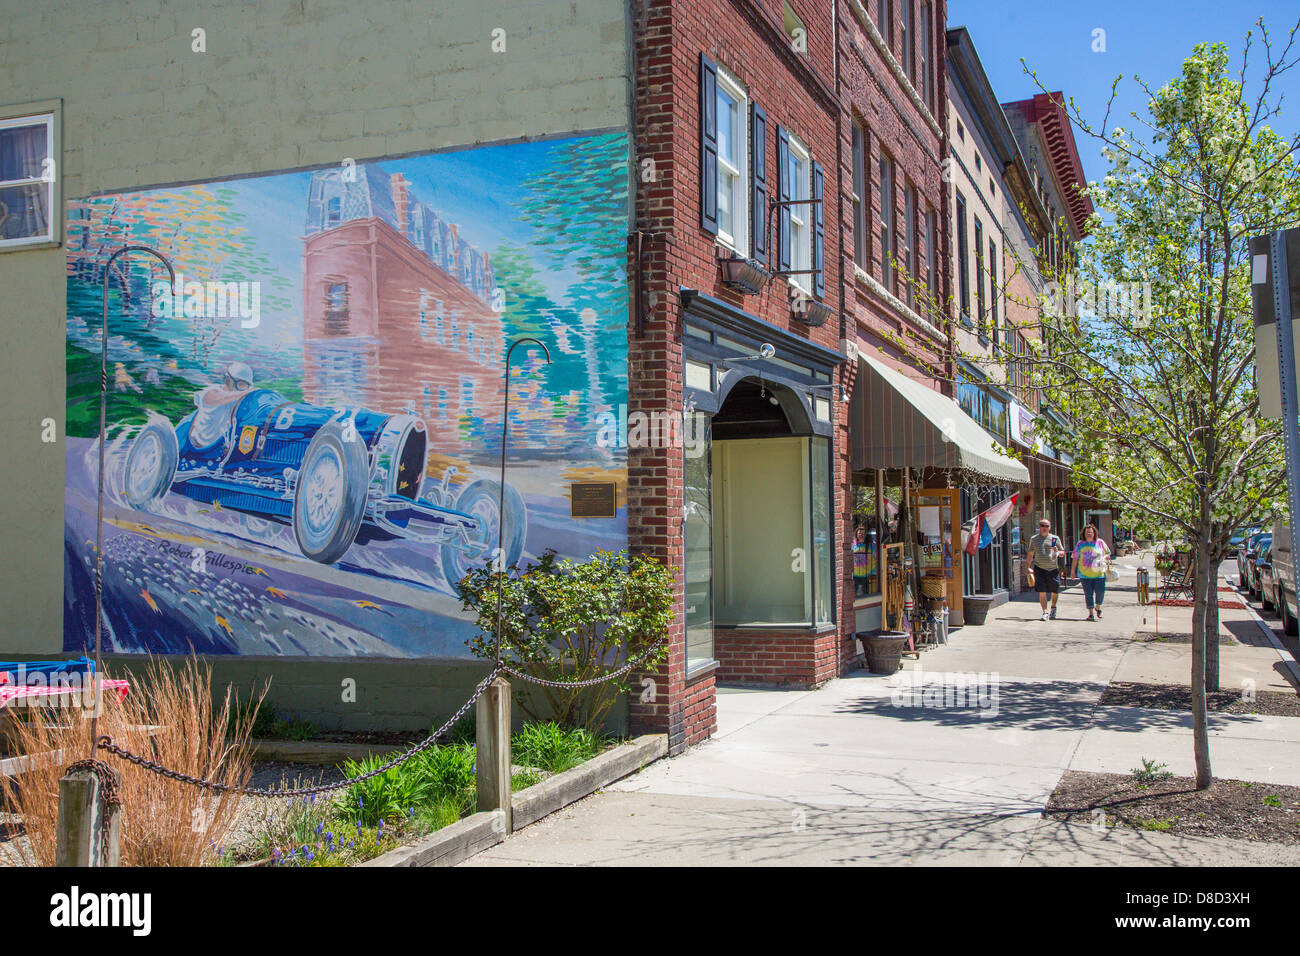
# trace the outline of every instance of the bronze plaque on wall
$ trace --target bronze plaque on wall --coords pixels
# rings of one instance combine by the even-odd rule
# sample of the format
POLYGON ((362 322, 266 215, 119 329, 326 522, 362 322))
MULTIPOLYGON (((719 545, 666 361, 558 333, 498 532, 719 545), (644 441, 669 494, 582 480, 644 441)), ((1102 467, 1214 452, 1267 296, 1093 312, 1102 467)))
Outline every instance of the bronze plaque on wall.
POLYGON ((580 518, 616 518, 616 482, 573 482, 571 486, 571 517, 580 518))

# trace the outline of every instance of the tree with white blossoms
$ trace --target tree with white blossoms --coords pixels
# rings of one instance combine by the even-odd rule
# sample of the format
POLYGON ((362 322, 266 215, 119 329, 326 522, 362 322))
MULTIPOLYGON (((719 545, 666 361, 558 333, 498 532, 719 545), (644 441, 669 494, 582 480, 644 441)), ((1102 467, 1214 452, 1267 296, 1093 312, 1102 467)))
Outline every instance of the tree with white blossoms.
POLYGON ((1075 424, 1073 436, 1042 418, 1048 441, 1073 455, 1074 483, 1180 533, 1194 550, 1195 574, 1191 685, 1197 787, 1204 790, 1212 781, 1208 744, 1206 691, 1218 689, 1218 630, 1217 573, 1232 534, 1286 501, 1279 423, 1258 418, 1247 239, 1300 223, 1300 181, 1295 156, 1300 137, 1279 135, 1279 80, 1297 65, 1293 52, 1299 21, 1282 45, 1273 43, 1262 20, 1246 35, 1238 69, 1233 71, 1225 44, 1198 44, 1178 75, 1156 91, 1134 78, 1148 98, 1146 117, 1131 112, 1137 130, 1108 125, 1120 79, 1116 79, 1104 122, 1093 128, 1070 102, 1071 119, 1084 135, 1101 141, 1110 168, 1103 181, 1086 188, 1099 209, 1070 269, 1046 276, 1061 293, 1040 304, 1044 346, 1034 369, 1045 400, 1075 424), (1066 307, 1070 290, 1095 290, 1072 309, 1066 307), (1150 310, 1143 295, 1127 295, 1132 283, 1150 291, 1150 310), (1252 46, 1264 63, 1250 72, 1252 46))

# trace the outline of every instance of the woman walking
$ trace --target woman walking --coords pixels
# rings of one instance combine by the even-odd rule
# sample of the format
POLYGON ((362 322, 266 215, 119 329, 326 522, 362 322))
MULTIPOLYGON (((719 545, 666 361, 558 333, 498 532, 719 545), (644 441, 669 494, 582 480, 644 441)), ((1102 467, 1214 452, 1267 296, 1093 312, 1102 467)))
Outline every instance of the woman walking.
POLYGON ((1094 621, 1094 607, 1097 620, 1102 617, 1102 605, 1104 598, 1110 551, 1105 542, 1099 538, 1096 527, 1088 523, 1083 529, 1083 537, 1078 541, 1074 550, 1071 576, 1079 576, 1081 581, 1088 613, 1087 620, 1094 621))

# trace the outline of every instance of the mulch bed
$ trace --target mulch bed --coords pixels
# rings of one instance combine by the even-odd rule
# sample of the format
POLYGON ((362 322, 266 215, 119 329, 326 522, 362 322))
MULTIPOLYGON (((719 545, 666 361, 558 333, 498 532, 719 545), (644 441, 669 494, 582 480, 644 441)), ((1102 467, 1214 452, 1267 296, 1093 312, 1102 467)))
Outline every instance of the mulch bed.
MULTIPOLYGON (((1175 607, 1195 607, 1195 601, 1184 599, 1158 599, 1149 603, 1160 606, 1175 607)), ((1239 601, 1230 601, 1220 600, 1216 603, 1220 609, 1243 609, 1247 606, 1239 601)))
POLYGON ((1300 845, 1300 787, 1216 778, 1206 791, 1195 791, 1194 778, 1177 776, 1142 784, 1130 774, 1120 774, 1065 771, 1042 814, 1046 817, 1076 823, 1097 824, 1097 809, 1105 810, 1106 824, 1179 834, 1300 845))
MULTIPOLYGON (((1188 685, 1148 684, 1129 682, 1114 682, 1108 686, 1099 701, 1100 706, 1122 706, 1184 711, 1191 712, 1191 691, 1188 685)), ((1286 716, 1291 717, 1300 716, 1300 697, 1292 693, 1269 691, 1256 691, 1254 701, 1242 700, 1242 690, 1232 689, 1206 693, 1208 712, 1254 715, 1286 716)))
MULTIPOLYGON (((1172 632, 1148 630, 1139 630, 1134 632, 1131 639, 1136 642, 1147 643, 1157 642, 1175 644, 1191 644, 1193 635, 1189 632, 1172 632)), ((1218 639, 1219 645, 1233 645, 1238 643, 1231 634, 1221 632, 1218 639)))

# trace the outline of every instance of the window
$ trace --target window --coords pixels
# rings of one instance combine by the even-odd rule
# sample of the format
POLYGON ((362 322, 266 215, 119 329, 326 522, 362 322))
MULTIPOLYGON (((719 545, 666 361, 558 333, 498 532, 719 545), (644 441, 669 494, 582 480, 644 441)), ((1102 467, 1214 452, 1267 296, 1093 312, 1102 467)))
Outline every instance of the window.
POLYGON ((984 277, 985 270, 983 246, 983 228, 977 216, 974 222, 975 272, 975 278, 977 302, 977 309, 975 320, 979 333, 982 337, 987 334, 986 323, 986 307, 984 277))
POLYGON ((341 221, 341 198, 337 196, 333 196, 328 199, 326 205, 326 224, 327 228, 337 226, 341 221))
POLYGON ((881 216, 881 248, 882 280, 889 293, 896 293, 895 270, 895 227, 893 218, 894 214, 894 164, 891 158, 882 151, 879 165, 881 216))
POLYGON ((956 120, 956 130, 958 139, 964 142, 965 138, 965 133, 964 128, 960 120, 956 120))
POLYGON ((853 124, 853 206, 854 260, 857 265, 865 270, 868 266, 869 256, 866 219, 867 198, 866 193, 866 129, 856 120, 853 124))
POLYGON ((881 593, 881 584, 882 510, 878 485, 878 472, 873 470, 853 474, 853 537, 851 542, 852 560, 852 571, 855 599, 878 597, 881 593))
POLYGON ((747 109, 745 94, 739 85, 720 69, 717 75, 717 176, 718 237, 743 255, 747 234, 748 212, 746 181, 746 153, 748 146, 747 109))
MULTIPOLYGON (((790 230, 791 270, 798 272, 811 269, 812 227, 813 210, 810 203, 790 205, 790 230)), ((787 177, 790 201, 807 200, 811 198, 810 156, 806 148, 794 137, 790 135, 787 153, 787 177)), ((790 276, 791 281, 806 293, 811 291, 811 274, 805 273, 790 276)))
POLYGON ((349 318, 348 285, 345 281, 332 281, 325 284, 324 325, 326 334, 340 336, 349 334, 349 318))
POLYGON ((938 237, 937 224, 937 215, 932 207, 927 206, 926 219, 926 239, 927 291, 932 302, 937 304, 939 295, 938 237))
POLYGON ((905 217, 903 238, 904 246, 902 258, 906 275, 905 301, 910 307, 914 305, 915 297, 915 284, 917 276, 918 227, 917 216, 917 194, 914 186, 908 184, 905 188, 905 217))
POLYGON ((990 320, 991 338, 996 353, 999 342, 998 295, 997 270, 997 250, 994 240, 990 239, 988 248, 989 260, 990 320))
POLYGON ((979 153, 975 153, 974 160, 974 164, 977 172, 982 171, 982 162, 981 157, 979 153))
POLYGON ((971 325, 970 311, 969 276, 966 201, 958 191, 956 197, 956 252, 957 256, 960 317, 967 326, 971 325))
POLYGON ((58 198, 54 191, 58 177, 54 138, 55 122, 52 113, 0 119, 0 249, 52 243, 57 243, 56 222, 58 211, 58 198))
POLYGON ((922 83, 922 95, 925 103, 932 115, 936 112, 936 106, 934 100, 934 81, 931 63, 931 48, 933 33, 932 10, 929 2, 924 2, 921 9, 920 43, 922 83))
POLYGON ((894 47, 894 38, 893 19, 892 0, 878 0, 878 28, 888 48, 892 51, 894 47))
POLYGON ((915 24, 913 20, 913 0, 900 0, 901 23, 902 67, 905 74, 914 87, 916 86, 916 64, 914 51, 915 39, 915 24))

